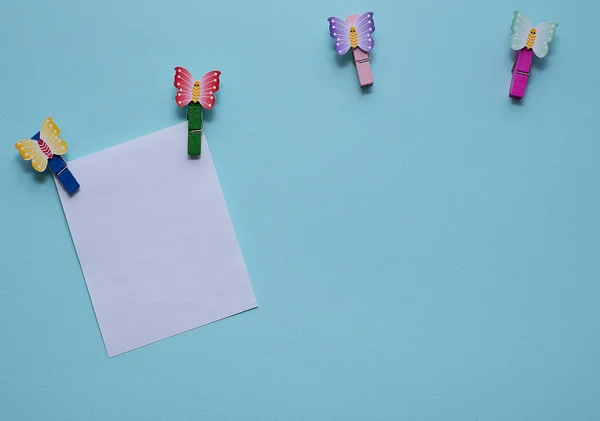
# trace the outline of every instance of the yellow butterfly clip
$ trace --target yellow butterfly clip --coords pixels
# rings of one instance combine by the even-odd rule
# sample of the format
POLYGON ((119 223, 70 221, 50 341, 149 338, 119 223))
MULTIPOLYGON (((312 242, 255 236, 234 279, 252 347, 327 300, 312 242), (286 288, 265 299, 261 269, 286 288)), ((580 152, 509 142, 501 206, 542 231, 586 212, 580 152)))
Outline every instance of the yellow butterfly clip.
POLYGON ((32 160, 32 166, 37 172, 42 172, 47 168, 48 162, 54 155, 62 155, 66 153, 68 149, 67 143, 60 137, 60 130, 49 116, 43 123, 40 132, 40 136, 39 140, 28 139, 20 140, 15 144, 15 146, 25 161, 32 160))

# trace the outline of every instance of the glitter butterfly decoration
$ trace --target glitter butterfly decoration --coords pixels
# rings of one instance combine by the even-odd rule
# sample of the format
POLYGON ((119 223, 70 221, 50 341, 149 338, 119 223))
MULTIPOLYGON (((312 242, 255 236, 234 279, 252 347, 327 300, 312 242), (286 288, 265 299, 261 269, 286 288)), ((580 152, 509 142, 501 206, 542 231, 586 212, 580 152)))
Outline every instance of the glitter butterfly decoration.
POLYGON ((340 55, 346 54, 350 48, 354 49, 359 48, 365 52, 370 53, 374 45, 372 34, 375 30, 372 12, 368 12, 359 16, 355 23, 351 26, 345 21, 336 17, 332 17, 328 18, 329 24, 330 36, 335 39, 335 50, 340 55))
POLYGON ((215 98, 214 93, 219 90, 220 78, 221 72, 216 70, 208 72, 200 80, 195 80, 189 71, 182 67, 175 67, 174 85, 177 89, 177 93, 175 97, 178 106, 182 107, 187 105, 191 102, 200 103, 203 108, 210 109, 215 105, 215 98))

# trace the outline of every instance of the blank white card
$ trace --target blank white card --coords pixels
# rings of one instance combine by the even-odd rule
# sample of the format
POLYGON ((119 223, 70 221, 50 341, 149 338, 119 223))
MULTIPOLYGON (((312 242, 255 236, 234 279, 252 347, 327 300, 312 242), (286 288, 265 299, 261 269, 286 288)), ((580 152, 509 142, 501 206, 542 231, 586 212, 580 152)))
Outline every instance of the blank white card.
POLYGON ((187 154, 187 123, 183 123, 67 163, 82 187, 72 198, 57 184, 59 194, 107 351, 111 357, 212 322, 257 307, 255 298, 205 137, 202 137, 202 153, 200 159, 190 159, 187 154))

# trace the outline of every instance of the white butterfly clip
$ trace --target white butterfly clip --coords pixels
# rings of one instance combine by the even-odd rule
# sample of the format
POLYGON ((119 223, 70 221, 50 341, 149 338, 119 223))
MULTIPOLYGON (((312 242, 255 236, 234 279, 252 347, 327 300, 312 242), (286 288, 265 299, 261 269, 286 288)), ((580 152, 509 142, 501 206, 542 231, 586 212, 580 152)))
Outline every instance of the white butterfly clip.
POLYGON ((554 38, 555 32, 558 25, 556 22, 544 22, 535 27, 533 27, 529 19, 519 11, 515 11, 511 29, 514 33, 510 38, 510 45, 512 49, 518 51, 526 48, 529 50, 533 49, 534 54, 540 58, 544 58, 547 54, 549 50, 549 44, 554 38))

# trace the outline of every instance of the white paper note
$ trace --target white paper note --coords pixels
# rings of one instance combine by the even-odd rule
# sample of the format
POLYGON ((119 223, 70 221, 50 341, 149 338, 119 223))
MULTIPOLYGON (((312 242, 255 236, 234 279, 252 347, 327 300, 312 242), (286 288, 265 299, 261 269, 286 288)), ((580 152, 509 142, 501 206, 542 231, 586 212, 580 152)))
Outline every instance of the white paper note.
POLYGON ((202 137, 202 153, 200 159, 190 159, 187 154, 187 122, 165 129, 79 159, 68 162, 69 168, 81 185, 80 191, 70 198, 59 184, 58 191, 83 272, 108 355, 114 356, 212 322, 257 307, 256 302, 205 137, 202 137))

